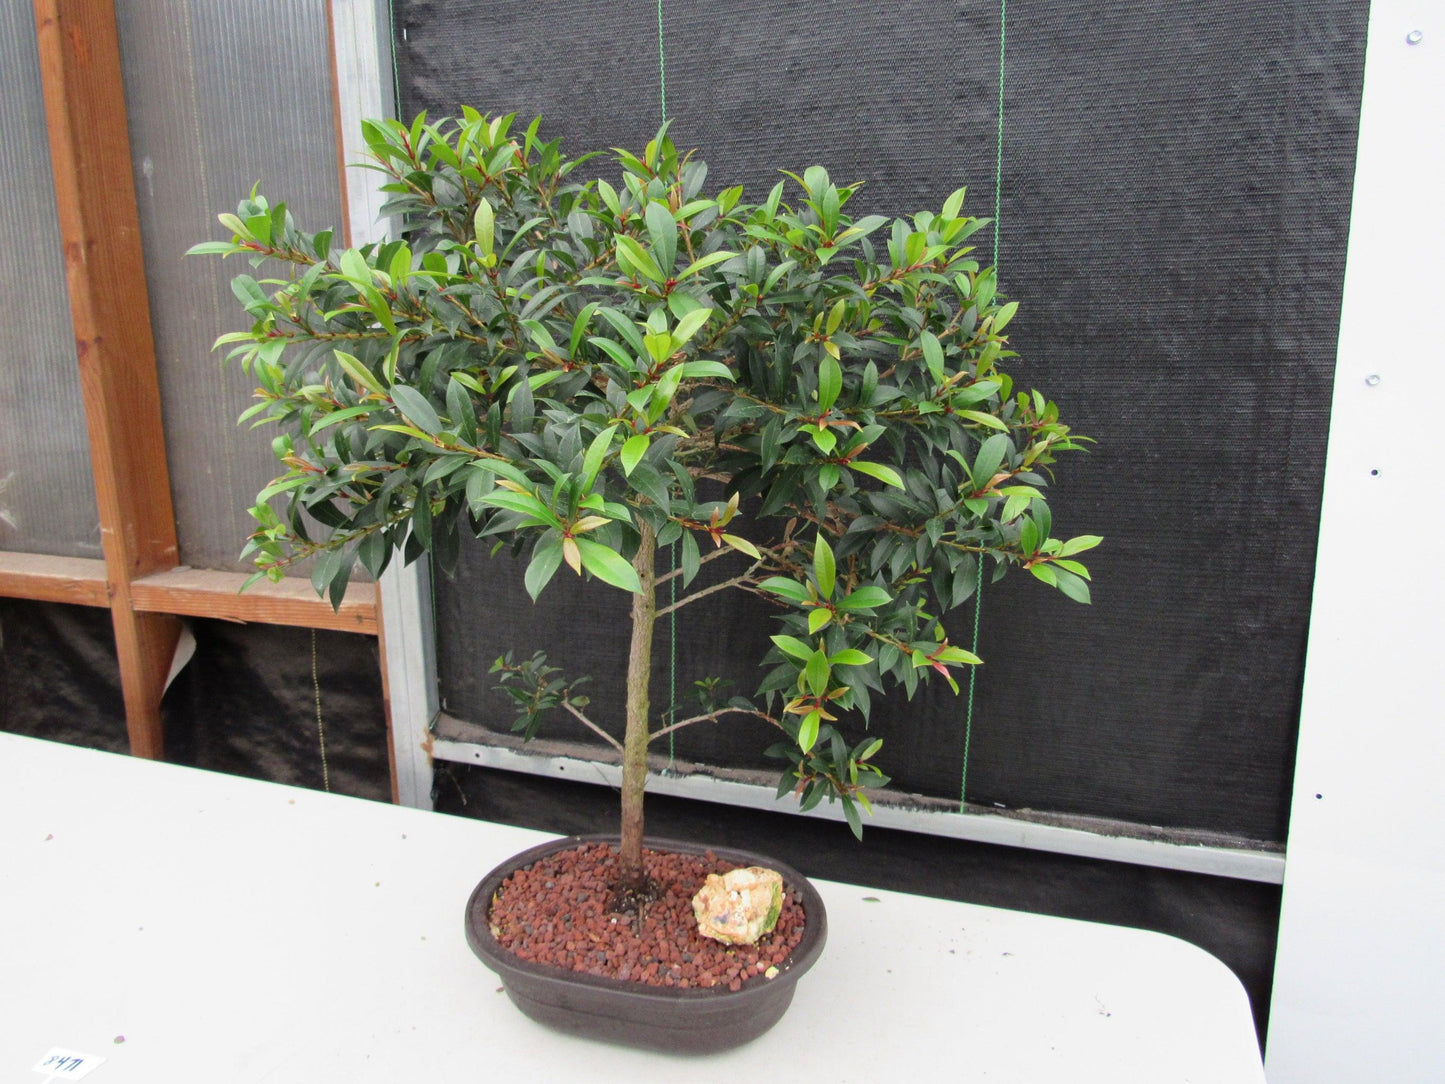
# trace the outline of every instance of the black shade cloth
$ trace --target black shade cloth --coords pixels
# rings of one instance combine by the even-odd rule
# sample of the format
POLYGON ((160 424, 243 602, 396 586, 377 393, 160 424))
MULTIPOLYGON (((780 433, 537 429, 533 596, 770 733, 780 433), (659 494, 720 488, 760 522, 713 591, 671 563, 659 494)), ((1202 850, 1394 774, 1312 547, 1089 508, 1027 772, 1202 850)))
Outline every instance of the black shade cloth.
POLYGON ((0 730, 115 752, 127 752, 129 747, 123 699, 110 610, 0 597, 0 730))
MULTIPOLYGON (((390 801, 390 776, 379 661, 375 637, 340 632, 316 631, 316 678, 313 682, 310 629, 193 619, 196 652, 166 692, 161 705, 167 761, 271 781, 322 789, 324 778, 316 718, 318 694, 321 706, 331 789, 340 794, 390 801)), ((121 753, 130 749, 110 612, 104 609, 0 598, 0 730, 121 753)))
MULTIPOLYGON (((1098 449, 1060 464, 1053 518, 1062 532, 1106 535, 1092 559, 1095 605, 1079 608, 1023 576, 985 591, 969 778, 970 800, 1213 830, 1278 842, 1285 832, 1346 238, 1367 10, 1349 2, 1181 5, 1016 1, 1007 8, 1000 241, 1001 283, 1023 306, 1012 328, 1018 383, 1043 388, 1098 449)), ((839 180, 866 179, 864 210, 899 213, 934 205, 965 181, 973 214, 994 214, 999 65, 999 5, 665 2, 666 96, 675 138, 710 163, 709 186, 741 181, 760 199, 781 168, 823 162, 839 180)), ((610 4, 605 18, 563 18, 552 6, 401 0, 396 9, 403 114, 454 112, 459 104, 547 117, 544 131, 575 152, 613 145, 640 147, 661 116, 655 3, 610 4)), ((620 604, 601 593, 531 604, 472 554, 456 584, 440 582, 443 696, 452 714, 505 729, 511 718, 483 671, 504 647, 546 648, 597 679, 599 706, 620 703, 620 604)), ((912 704, 874 713, 888 766, 903 789, 957 798, 962 766, 964 703, 936 685, 912 704)), ((750 692, 743 653, 772 631, 747 602, 681 629, 678 683, 687 688, 705 657, 750 692)), ((687 741, 701 757, 732 765, 756 762, 758 728, 731 724, 687 741)), ((953 638, 967 643, 972 615, 954 611, 953 638)), ((652 701, 666 703, 665 670, 652 701)))

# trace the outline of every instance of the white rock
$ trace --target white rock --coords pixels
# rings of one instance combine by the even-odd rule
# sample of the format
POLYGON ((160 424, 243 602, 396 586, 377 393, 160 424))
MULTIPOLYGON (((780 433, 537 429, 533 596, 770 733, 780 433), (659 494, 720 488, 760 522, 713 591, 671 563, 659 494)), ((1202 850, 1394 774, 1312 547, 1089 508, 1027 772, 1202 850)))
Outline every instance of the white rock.
POLYGON ((783 884, 781 875, 776 871, 760 867, 746 867, 721 875, 711 874, 692 900, 700 934, 727 944, 752 944, 775 927, 782 906, 783 884))

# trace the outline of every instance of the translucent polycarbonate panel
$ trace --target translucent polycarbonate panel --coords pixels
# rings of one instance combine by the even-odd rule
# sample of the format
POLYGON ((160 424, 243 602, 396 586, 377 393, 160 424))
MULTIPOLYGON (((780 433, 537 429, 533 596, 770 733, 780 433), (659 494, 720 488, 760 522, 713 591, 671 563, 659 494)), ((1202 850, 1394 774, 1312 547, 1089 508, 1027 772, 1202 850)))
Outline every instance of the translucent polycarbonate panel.
POLYGON ((29 3, 0 3, 0 222, 4 223, 5 239, 0 249, 0 423, 0 550, 89 557, 101 556, 98 521, 54 193, 32 9, 29 3))
POLYGON ((268 431, 236 427, 237 416, 250 405, 254 385, 236 365, 225 366, 210 346, 219 334, 249 326, 228 284, 236 273, 276 274, 278 269, 255 270, 233 259, 183 256, 195 242, 228 237, 216 220, 256 186, 273 201, 285 200, 302 227, 311 231, 341 226, 341 213, 325 0, 256 0, 240 5, 199 0, 118 0, 116 6, 134 168, 181 560, 194 567, 242 568, 236 557, 253 523, 246 512, 258 490, 282 470, 271 455, 268 431))

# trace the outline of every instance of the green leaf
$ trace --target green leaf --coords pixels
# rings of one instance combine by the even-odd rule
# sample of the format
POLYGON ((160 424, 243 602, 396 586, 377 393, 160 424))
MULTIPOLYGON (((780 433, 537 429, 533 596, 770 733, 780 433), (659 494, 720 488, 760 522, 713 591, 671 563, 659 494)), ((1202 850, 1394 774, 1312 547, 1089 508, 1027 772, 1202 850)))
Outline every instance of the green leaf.
POLYGON ((587 340, 605 353, 625 371, 629 373, 635 372, 637 368, 637 360, 620 344, 612 340, 597 336, 592 336, 587 340))
POLYGON ((879 607, 887 604, 892 601, 892 597, 887 590, 876 586, 866 585, 856 589, 836 604, 837 609, 852 612, 879 607))
POLYGON ((761 560, 761 555, 754 544, 747 539, 733 534, 723 533, 720 538, 724 543, 756 560, 761 560))
POLYGON ((641 357, 646 351, 642 336, 636 323, 627 316, 615 309, 604 306, 598 309, 598 314, 608 321, 637 356, 641 357))
POLYGON ((826 354, 819 363, 818 380, 818 403, 820 414, 828 412, 836 401, 842 386, 842 376, 839 362, 826 354))
POLYGON ((863 834, 861 819, 855 802, 847 793, 841 797, 841 801, 848 826, 855 838, 861 841, 863 834))
POLYGON ((1013 318, 1019 307, 1019 301, 1011 301, 1000 308, 995 316, 992 329, 995 334, 1001 332, 1013 318))
POLYGON ((758 588, 781 596, 795 602, 806 603, 811 599, 805 586, 785 577, 775 576, 767 579, 758 584, 758 588))
POLYGON ((785 635, 774 635, 769 638, 783 653, 801 661, 805 661, 811 658, 815 651, 813 647, 793 637, 785 635))
POLYGON ((429 550, 432 544, 433 526, 433 518, 430 499, 426 492, 419 492, 413 504, 410 524, 413 537, 423 548, 429 550))
POLYGON ((615 587, 634 593, 641 592, 641 585, 637 574, 628 561, 609 547, 585 538, 575 538, 583 566, 592 575, 615 587))
POLYGON ((920 338, 920 344, 926 366, 935 381, 941 382, 945 375, 943 350, 939 341, 933 333, 925 331, 920 338))
POLYGON ((451 420, 451 426, 465 442, 475 443, 477 419, 470 395, 464 385, 453 377, 448 382, 446 396, 448 413, 451 420))
POLYGON ((650 332, 644 336, 644 343, 648 353, 655 363, 659 365, 664 364, 672 354, 674 349, 672 336, 665 332, 650 332))
POLYGON ((505 509, 529 516, 536 521, 536 525, 552 526, 561 529, 561 523, 550 509, 537 498, 527 494, 520 494, 507 490, 497 489, 479 498, 476 503, 505 509))
POLYGON ((584 457, 582 490, 590 491, 610 449, 618 424, 614 423, 598 434, 590 444, 584 457))
POLYGON ((384 387, 359 359, 341 350, 335 350, 334 355, 338 363, 346 373, 368 390, 378 395, 386 395, 384 387))
POLYGON ((339 265, 344 276, 361 285, 370 286, 374 281, 372 271, 365 259, 355 248, 344 250, 339 260, 339 265))
POLYGON ((901 489, 905 488, 902 479, 895 469, 885 465, 859 461, 850 461, 847 465, 849 469, 871 476, 891 486, 901 489))
POLYGON ((579 311, 574 321, 569 344, 569 356, 575 358, 592 317, 600 306, 598 302, 590 302, 579 311))
POLYGON ((235 214, 223 213, 217 216, 217 220, 234 234, 243 239, 251 240, 253 239, 249 230, 235 214))
POLYGON ((635 434, 624 443, 619 458, 625 475, 630 476, 633 470, 649 448, 651 441, 651 436, 647 434, 635 434))
MULTIPOLYGON (((314 435, 329 427, 354 418, 368 415, 376 409, 372 404, 365 404, 328 413, 317 422, 311 426, 310 433, 314 435)), ((263 407, 269 404, 263 403, 257 407, 263 407)))
POLYGON ((700 272, 734 257, 736 253, 729 251, 715 251, 700 258, 688 265, 677 277, 679 281, 700 272))
POLYGON ((562 535, 555 531, 549 531, 540 538, 534 548, 524 578, 524 584, 531 598, 536 601, 544 588, 554 575, 560 566, 563 554, 562 535))
POLYGON ((232 282, 232 291, 248 313, 255 315, 268 304, 268 300, 264 292, 259 285, 251 276, 242 274, 235 277, 232 282))
POLYGON ((697 331, 703 327, 715 311, 709 308, 700 308, 690 312, 681 318, 671 334, 672 344, 672 351, 676 351, 693 338, 697 331))
POLYGON ((1089 604, 1091 600, 1089 586, 1082 578, 1066 570, 1058 569, 1055 575, 1057 588, 1068 597, 1083 604, 1089 604))
POLYGON ((827 607, 819 606, 810 611, 808 615, 808 631, 810 635, 815 635, 832 620, 832 613, 827 607))
POLYGON ((1020 524, 1020 535, 1019 542, 1021 550, 1026 554, 1031 555, 1037 551, 1041 542, 1047 537, 1045 532, 1041 532, 1034 518, 1024 518, 1020 524))
POLYGON ((1098 546, 1103 540, 1102 536, 1082 535, 1064 541, 1058 553, 1059 557, 1067 557, 1080 553, 1098 546))
POLYGON ((706 360, 684 362, 681 366, 681 372, 684 377, 693 379, 704 378, 722 379, 730 381, 734 380, 734 375, 727 365, 721 362, 706 360))
POLYGON ((814 443, 824 455, 830 455, 836 447, 837 441, 835 434, 828 429, 809 425, 800 428, 809 433, 814 443))
POLYGON ((798 735, 798 744, 801 750, 805 753, 810 751, 816 742, 821 722, 821 717, 819 711, 812 711, 805 716, 800 724, 798 735))
POLYGON ((1006 432, 1008 428, 1007 424, 997 417, 983 412, 972 410, 962 410, 957 412, 958 416, 963 417, 989 428, 1006 432))
POLYGON ((965 196, 966 188, 959 188, 949 195, 945 201, 942 210, 942 217, 946 219, 958 218, 965 196))
POLYGON ((615 215, 620 215, 621 211, 620 201, 616 190, 604 180, 597 181, 599 194, 605 206, 615 215))
POLYGON ((873 661, 872 657, 860 650, 851 648, 844 648, 828 658, 832 665, 841 665, 862 666, 867 665, 873 661))
POLYGON ((836 186, 829 184, 824 191, 821 200, 821 223, 826 234, 830 236, 835 233, 838 222, 841 202, 836 186))
POLYGON ((625 261, 630 269, 658 284, 664 283, 665 278, 654 257, 633 238, 624 234, 618 234, 616 238, 618 259, 620 263, 625 261))
POLYGON ((821 597, 825 599, 831 598, 835 584, 836 567, 833 553, 822 533, 816 534, 813 561, 813 569, 821 597))
POLYGON ((1058 577, 1052 568, 1046 564, 1037 564, 1029 566, 1030 573, 1043 582, 1052 586, 1058 586, 1058 577))
POLYGON ((822 650, 818 649, 811 653, 805 667, 804 676, 809 690, 817 697, 823 696, 828 690, 828 684, 831 671, 827 658, 822 650))
POLYGON ((674 267, 676 260, 677 238, 677 226, 670 209, 662 202, 654 201, 647 205, 644 216, 654 255, 659 268, 669 273, 674 267))
POLYGON ((680 551, 680 565, 682 572, 682 586, 688 586, 696 576, 700 568, 700 556, 697 541, 692 532, 684 532, 679 543, 680 551))
POLYGON ((1010 438, 1005 432, 990 437, 982 443, 970 473, 975 490, 983 490, 998 471, 1010 446, 1010 438))
POLYGON ((391 400, 409 421, 429 435, 435 436, 441 429, 440 419, 431 404, 421 393, 406 385, 394 385, 391 390, 391 400))
POLYGON ((484 196, 479 202, 474 218, 474 226, 477 246, 483 258, 494 255, 495 214, 491 204, 484 196))

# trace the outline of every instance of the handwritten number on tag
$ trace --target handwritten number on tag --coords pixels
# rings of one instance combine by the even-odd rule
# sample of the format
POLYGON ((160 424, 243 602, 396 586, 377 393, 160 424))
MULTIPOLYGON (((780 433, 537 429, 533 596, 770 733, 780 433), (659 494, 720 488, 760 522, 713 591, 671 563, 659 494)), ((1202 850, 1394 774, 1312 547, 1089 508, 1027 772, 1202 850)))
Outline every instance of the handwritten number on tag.
POLYGON ((33 1068, 35 1072, 47 1074, 51 1077, 70 1080, 79 1080, 107 1059, 60 1048, 52 1048, 33 1068))

